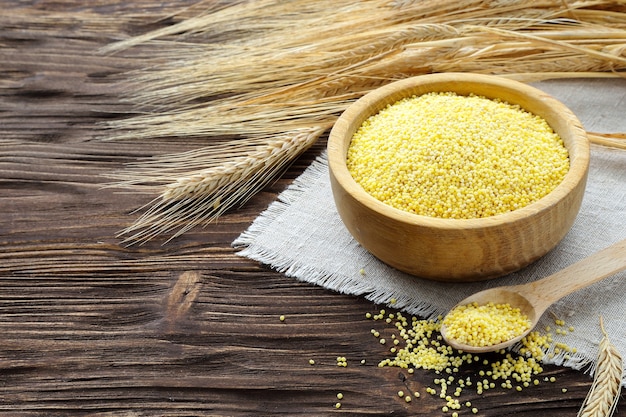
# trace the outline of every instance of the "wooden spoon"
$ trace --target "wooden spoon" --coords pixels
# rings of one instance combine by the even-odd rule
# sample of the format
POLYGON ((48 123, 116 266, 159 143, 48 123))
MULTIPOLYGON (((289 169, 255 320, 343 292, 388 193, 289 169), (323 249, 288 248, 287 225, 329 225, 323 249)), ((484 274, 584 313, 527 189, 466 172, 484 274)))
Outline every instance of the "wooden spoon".
POLYGON ((525 284, 492 288, 474 294, 461 301, 457 305, 464 305, 474 302, 483 305, 489 302, 509 304, 513 307, 520 308, 521 312, 526 315, 531 322, 530 328, 522 334, 507 341, 495 345, 480 347, 464 344, 447 336, 445 324, 441 328, 441 333, 445 341, 454 348, 468 352, 479 353, 499 350, 510 346, 519 341, 535 327, 543 313, 550 305, 569 294, 586 287, 616 273, 626 269, 626 240, 622 240, 598 252, 543 279, 525 284))

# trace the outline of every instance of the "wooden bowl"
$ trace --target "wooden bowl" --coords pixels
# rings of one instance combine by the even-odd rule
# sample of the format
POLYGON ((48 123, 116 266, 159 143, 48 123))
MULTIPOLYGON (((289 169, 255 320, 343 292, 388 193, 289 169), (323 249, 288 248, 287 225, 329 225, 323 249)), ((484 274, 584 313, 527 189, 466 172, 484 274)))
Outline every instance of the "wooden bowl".
POLYGON ((423 278, 441 281, 476 281, 494 278, 521 269, 553 249, 570 229, 579 210, 585 189, 589 162, 589 144, 586 133, 577 117, 564 105, 544 92, 522 83, 495 76, 460 73, 447 73, 419 76, 388 84, 367 94, 346 109, 336 122, 330 133, 328 143, 328 159, 331 184, 336 207, 347 229, 361 245, 380 260, 401 271, 423 278), (446 219, 417 215, 394 208, 372 197, 353 179, 346 166, 347 151, 353 135, 367 118, 377 113, 386 106, 406 97, 432 92, 447 92, 465 95, 472 93, 490 98, 499 98, 544 118, 552 128, 563 140, 570 156, 570 168, 563 181, 549 194, 536 202, 514 211, 480 219, 446 219))

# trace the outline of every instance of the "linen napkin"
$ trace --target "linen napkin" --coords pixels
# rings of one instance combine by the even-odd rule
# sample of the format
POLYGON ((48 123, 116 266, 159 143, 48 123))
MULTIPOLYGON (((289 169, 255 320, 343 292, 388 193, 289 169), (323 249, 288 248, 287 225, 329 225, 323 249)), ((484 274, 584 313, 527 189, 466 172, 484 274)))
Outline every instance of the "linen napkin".
MULTIPOLYGON (((346 294, 361 295, 375 303, 390 305, 393 298, 393 307, 423 318, 433 318, 445 313, 459 301, 473 293, 490 287, 528 282, 545 277, 614 243, 626 238, 626 151, 592 145, 589 176, 582 207, 572 228, 557 247, 539 260, 522 270, 494 280, 472 283, 443 283, 417 278, 393 269, 371 255, 355 241, 344 226, 335 208, 331 190, 325 153, 315 161, 233 243, 241 255, 268 265, 288 276, 346 294)), ((543 316, 537 329, 554 326, 555 317, 563 320, 575 330, 566 335, 553 334, 554 339, 577 349, 575 354, 547 355, 545 362, 593 372, 599 342, 602 336, 598 318, 602 315, 607 334, 622 354, 626 358, 626 272, 622 272, 564 298, 552 306, 543 316)), ((588 132, 626 132, 626 79, 586 79, 546 81, 533 84, 563 102, 579 117, 588 132)))

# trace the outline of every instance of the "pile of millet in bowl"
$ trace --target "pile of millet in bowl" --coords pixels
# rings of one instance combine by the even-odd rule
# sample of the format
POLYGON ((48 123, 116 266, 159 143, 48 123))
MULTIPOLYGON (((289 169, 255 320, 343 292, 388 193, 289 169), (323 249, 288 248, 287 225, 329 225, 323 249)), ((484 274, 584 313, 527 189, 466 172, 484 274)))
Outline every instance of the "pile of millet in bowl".
POLYGON ((568 152, 559 136, 555 133, 544 119, 507 102, 476 95, 463 96, 452 92, 441 92, 409 97, 391 104, 366 120, 355 133, 348 149, 347 164, 350 174, 365 191, 380 201, 398 209, 420 215, 442 218, 461 219, 483 218, 519 209, 538 200, 548 194, 563 180, 569 169, 568 152))

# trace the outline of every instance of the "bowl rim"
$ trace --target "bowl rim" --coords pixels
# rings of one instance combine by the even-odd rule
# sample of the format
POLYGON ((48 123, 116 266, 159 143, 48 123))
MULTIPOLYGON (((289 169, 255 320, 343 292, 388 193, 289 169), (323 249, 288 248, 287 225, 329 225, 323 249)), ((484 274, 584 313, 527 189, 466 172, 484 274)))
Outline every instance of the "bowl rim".
MULTIPOLYGON (((514 223, 538 214, 565 198, 577 187, 580 182, 586 180, 589 164, 590 145, 585 130, 575 114, 562 103, 544 91, 524 83, 500 76, 471 73, 450 73, 420 75, 392 82, 369 92, 348 106, 336 121, 329 134, 327 145, 327 156, 330 173, 347 193, 364 205, 384 216, 416 226, 427 226, 442 229, 476 229, 499 226, 505 223, 514 223), (380 201, 365 191, 353 178, 347 169, 346 154, 343 150, 343 143, 350 140, 355 132, 350 133, 348 129, 351 119, 362 118, 361 123, 386 105, 416 94, 402 92, 427 85, 433 85, 451 81, 463 83, 487 84, 521 94, 537 102, 541 102, 544 107, 559 110, 555 113, 562 120, 567 120, 562 126, 571 131, 570 136, 574 138, 573 144, 567 147, 570 160, 570 167, 564 178, 551 192, 540 199, 519 209, 487 217, 467 219, 449 219, 416 214, 401 210, 380 201), (373 112, 366 111, 372 108, 372 102, 381 108, 373 112), (575 147, 575 157, 572 161, 572 150, 570 146, 575 147), (394 95, 395 99, 389 100, 394 95)), ((456 91, 451 89, 436 89, 431 91, 456 91)), ((550 121, 546 120, 553 130, 557 131, 550 121)), ((506 100, 512 104, 521 104, 506 100)), ((477 95, 484 95, 478 91, 477 95)))

